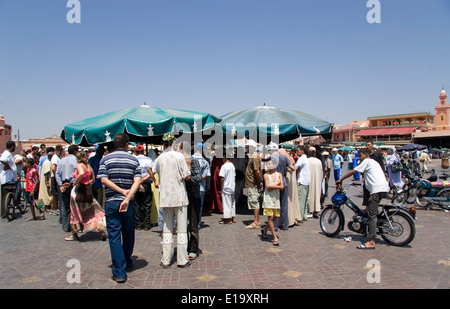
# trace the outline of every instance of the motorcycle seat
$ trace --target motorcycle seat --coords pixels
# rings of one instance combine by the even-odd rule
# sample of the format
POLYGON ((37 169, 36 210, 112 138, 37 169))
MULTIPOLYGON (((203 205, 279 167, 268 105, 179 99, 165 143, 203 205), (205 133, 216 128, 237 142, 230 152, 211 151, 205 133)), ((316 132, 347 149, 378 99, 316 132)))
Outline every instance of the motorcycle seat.
POLYGON ((431 182, 432 187, 442 188, 446 187, 450 187, 450 181, 434 181, 436 182, 431 182))

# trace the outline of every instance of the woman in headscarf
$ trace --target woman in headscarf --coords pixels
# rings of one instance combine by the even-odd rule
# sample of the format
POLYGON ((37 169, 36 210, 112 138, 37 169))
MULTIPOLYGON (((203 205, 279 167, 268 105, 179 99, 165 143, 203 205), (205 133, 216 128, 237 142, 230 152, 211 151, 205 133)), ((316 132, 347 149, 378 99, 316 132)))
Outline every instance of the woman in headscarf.
POLYGON ((403 183, 401 177, 401 170, 399 171, 394 172, 392 169, 393 164, 396 163, 400 163, 400 160, 396 154, 394 149, 393 148, 389 148, 387 152, 388 154, 386 158, 386 164, 388 172, 389 178, 389 183, 390 187, 396 187, 400 189, 403 187, 403 183))

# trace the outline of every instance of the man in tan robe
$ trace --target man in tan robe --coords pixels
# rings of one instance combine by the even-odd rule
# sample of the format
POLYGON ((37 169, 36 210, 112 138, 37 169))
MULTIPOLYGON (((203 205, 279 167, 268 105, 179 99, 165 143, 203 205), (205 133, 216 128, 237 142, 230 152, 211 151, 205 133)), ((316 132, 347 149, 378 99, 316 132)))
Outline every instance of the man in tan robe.
POLYGON ((51 177, 51 159, 53 155, 52 151, 47 154, 47 159, 43 162, 40 173, 40 178, 39 191, 38 198, 42 200, 45 207, 49 207, 51 203, 50 187, 51 181, 50 183, 51 177))

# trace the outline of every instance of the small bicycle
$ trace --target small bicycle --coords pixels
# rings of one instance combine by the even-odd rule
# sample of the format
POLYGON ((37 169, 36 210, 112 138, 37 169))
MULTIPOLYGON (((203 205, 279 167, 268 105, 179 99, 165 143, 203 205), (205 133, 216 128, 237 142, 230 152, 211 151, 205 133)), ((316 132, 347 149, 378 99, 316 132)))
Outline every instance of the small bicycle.
MULTIPOLYGON (((4 191, 5 195, 3 208, 4 210, 2 217, 8 219, 6 220, 11 221, 15 219, 15 212, 16 208, 23 214, 26 212, 27 202, 25 201, 22 203, 20 199, 20 194, 18 201, 16 198, 16 183, 11 182, 4 185, 3 186, 4 191)), ((20 193, 22 193, 22 188, 20 188, 20 193)), ((20 186, 20 182, 18 185, 20 186)))

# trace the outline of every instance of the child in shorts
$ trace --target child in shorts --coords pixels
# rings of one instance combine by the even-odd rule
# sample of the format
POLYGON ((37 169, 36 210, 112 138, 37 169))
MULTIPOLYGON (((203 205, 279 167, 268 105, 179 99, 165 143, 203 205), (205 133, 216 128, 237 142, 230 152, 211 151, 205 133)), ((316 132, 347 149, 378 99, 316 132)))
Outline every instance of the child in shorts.
POLYGON ((284 185, 281 173, 275 171, 275 158, 271 158, 266 164, 267 171, 264 175, 264 183, 265 187, 263 197, 263 201, 262 206, 264 210, 264 215, 268 216, 268 223, 261 231, 261 239, 267 239, 267 232, 269 228, 273 236, 273 246, 279 246, 279 240, 275 232, 274 222, 280 215, 280 192, 284 187, 284 185))

